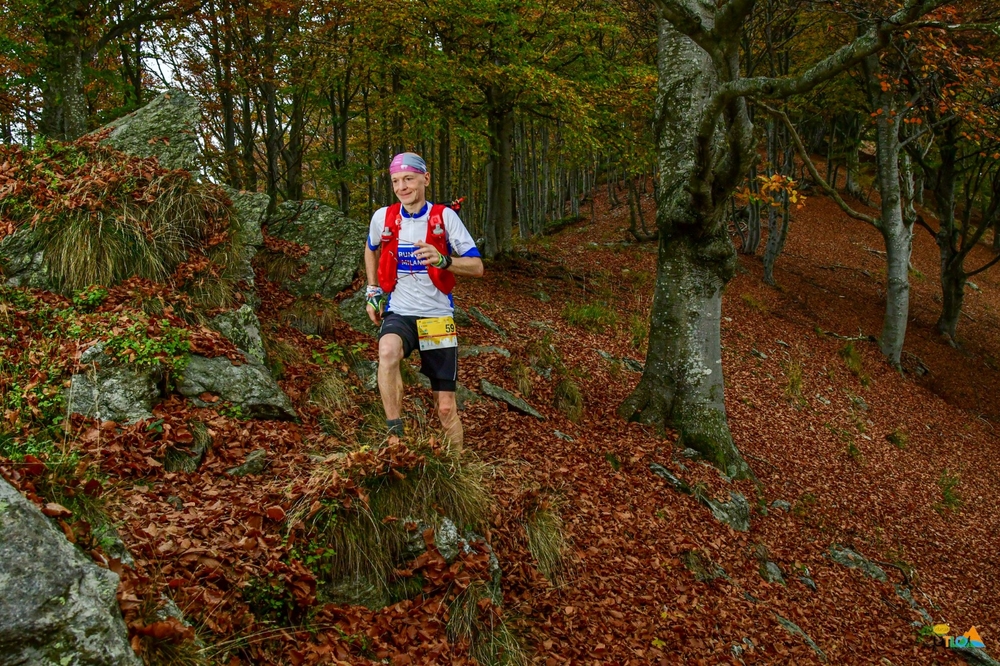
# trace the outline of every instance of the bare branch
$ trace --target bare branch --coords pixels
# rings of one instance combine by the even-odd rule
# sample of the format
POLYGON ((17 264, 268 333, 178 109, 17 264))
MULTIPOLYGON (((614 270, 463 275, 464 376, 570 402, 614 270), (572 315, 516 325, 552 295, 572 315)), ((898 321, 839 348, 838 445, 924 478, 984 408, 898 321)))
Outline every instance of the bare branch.
POLYGON ((847 215, 855 219, 868 223, 877 229, 881 229, 881 220, 857 211, 844 201, 840 194, 822 178, 811 160, 801 139, 790 120, 784 112, 761 104, 766 111, 782 121, 786 126, 800 156, 814 179, 820 186, 838 205, 847 215))
POLYGON ((748 15, 753 11, 755 0, 728 0, 725 5, 717 10, 713 32, 724 39, 733 36, 741 30, 748 15))
POLYGON ((681 0, 656 0, 656 4, 662 16, 679 32, 690 38, 696 43, 706 49, 712 40, 709 32, 705 27, 699 14, 690 4, 681 0))

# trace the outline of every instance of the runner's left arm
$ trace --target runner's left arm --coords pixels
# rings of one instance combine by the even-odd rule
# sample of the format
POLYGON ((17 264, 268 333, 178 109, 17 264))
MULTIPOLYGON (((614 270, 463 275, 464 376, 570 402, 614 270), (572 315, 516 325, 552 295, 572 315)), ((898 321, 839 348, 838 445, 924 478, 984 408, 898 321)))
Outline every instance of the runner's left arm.
MULTIPOLYGON (((448 269, 457 276, 476 277, 482 277, 484 270, 483 263, 478 249, 474 240, 455 211, 447 208, 444 212, 444 221, 448 240, 448 244, 451 251, 452 262, 448 269)), ((432 252, 430 259, 437 261, 440 255, 435 249, 429 246, 432 252)))

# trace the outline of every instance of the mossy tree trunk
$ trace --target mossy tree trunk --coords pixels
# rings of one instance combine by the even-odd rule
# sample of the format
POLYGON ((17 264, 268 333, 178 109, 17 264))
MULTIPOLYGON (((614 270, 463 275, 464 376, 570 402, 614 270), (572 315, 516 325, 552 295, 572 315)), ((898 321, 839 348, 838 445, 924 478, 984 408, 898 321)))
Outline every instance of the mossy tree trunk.
POLYGON ((726 416, 720 340, 721 295, 736 266, 735 251, 726 232, 725 205, 744 178, 757 150, 745 97, 780 98, 802 93, 855 65, 887 44, 892 32, 938 4, 911 1, 888 21, 876 21, 855 40, 793 77, 741 77, 740 35, 755 5, 751 0, 730 0, 721 4, 678 0, 660 0, 657 115, 656 124, 661 182, 656 190, 659 239, 658 274, 653 302, 647 361, 640 383, 618 410, 623 417, 678 430, 684 443, 696 449, 732 476, 745 477, 753 474, 733 443, 726 416))

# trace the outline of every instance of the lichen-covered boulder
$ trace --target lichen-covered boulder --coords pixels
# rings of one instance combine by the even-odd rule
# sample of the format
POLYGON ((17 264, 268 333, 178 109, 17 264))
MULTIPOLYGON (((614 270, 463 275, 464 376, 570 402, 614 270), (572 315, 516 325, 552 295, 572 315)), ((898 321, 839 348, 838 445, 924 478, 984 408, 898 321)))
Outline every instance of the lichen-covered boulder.
POLYGON ((201 121, 201 113, 197 99, 186 93, 178 90, 170 90, 160 95, 141 108, 108 124, 105 128, 113 128, 105 142, 119 150, 140 157, 156 156, 164 167, 172 169, 184 169, 195 174, 199 172, 200 151, 197 141, 197 129, 201 121))
POLYGON ((263 365, 267 359, 260 332, 261 324, 253 309, 248 305, 244 305, 237 309, 223 313, 213 318, 210 323, 211 327, 217 330, 228 339, 253 363, 263 365))
POLYGON ((97 566, 62 534, 38 509, 5 481, 0 479, 0 596, 0 665, 29 664, 33 666, 138 666, 142 663, 131 649, 116 598, 118 575, 97 566))
POLYGON ((44 252, 39 241, 39 236, 36 230, 28 228, 23 228, 0 240, 0 273, 7 286, 46 289, 50 288, 50 280, 47 268, 44 262, 44 252))
POLYGON ((270 199, 269 195, 262 193, 242 191, 223 185, 222 188, 230 198, 233 212, 236 218, 236 225, 244 251, 238 277, 252 286, 254 282, 254 273, 251 262, 258 249, 263 246, 263 240, 262 227, 265 222, 270 199))
POLYGON ((270 235, 280 239, 308 246, 309 252, 299 261, 307 267, 304 273, 288 279, 282 286, 300 296, 320 295, 331 299, 351 284, 361 263, 367 231, 367 225, 346 217, 341 212, 326 204, 314 200, 283 202, 267 222, 267 230, 270 235))
POLYGON ((282 390, 266 367, 253 363, 235 364, 226 357, 207 358, 199 355, 192 355, 187 365, 181 372, 177 382, 177 391, 184 396, 196 399, 203 393, 213 394, 239 407, 246 417, 286 419, 295 419, 297 415, 288 397, 282 390))
POLYGON ((141 370, 130 366, 116 364, 104 351, 104 343, 96 343, 81 355, 80 362, 85 371, 72 375, 67 397, 67 402, 70 413, 76 413, 103 421, 113 421, 117 423, 132 423, 152 417, 152 404, 160 395, 157 372, 150 370, 141 370))
POLYGON ((363 288, 339 303, 339 308, 341 319, 349 325, 356 331, 374 336, 378 329, 368 316, 366 306, 365 289, 363 288))

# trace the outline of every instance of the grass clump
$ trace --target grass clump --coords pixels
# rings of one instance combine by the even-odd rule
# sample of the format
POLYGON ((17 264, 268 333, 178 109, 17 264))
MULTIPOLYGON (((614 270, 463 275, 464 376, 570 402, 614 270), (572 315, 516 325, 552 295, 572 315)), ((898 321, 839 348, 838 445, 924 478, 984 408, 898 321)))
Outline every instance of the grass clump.
POLYGON ((266 365, 276 379, 282 379, 287 367, 304 361, 305 357, 298 347, 286 340, 269 333, 266 332, 261 336, 266 358, 266 365))
POLYGON ((886 435, 886 440, 898 448, 902 450, 906 449, 909 438, 908 433, 902 428, 897 426, 894 430, 886 435))
POLYGON ((861 356, 858 350, 854 345, 853 341, 849 341, 839 350, 838 355, 843 359, 846 366, 853 375, 858 378, 863 386, 868 386, 871 378, 865 373, 861 356))
POLYGON ((557 585, 563 582, 565 567, 565 556, 566 542, 563 521, 555 509, 550 506, 540 506, 526 519, 525 526, 528 542, 528 548, 535 560, 539 571, 550 583, 557 585))
POLYGON ((602 333, 608 328, 615 326, 617 322, 617 316, 613 310, 604 303, 598 302, 583 304, 577 304, 570 302, 564 307, 562 315, 567 322, 592 333, 602 333))
POLYGON ((165 169, 153 159, 134 157, 99 143, 105 137, 90 135, 71 143, 41 142, 31 151, 20 146, 0 147, 0 162, 8 162, 15 178, 26 185, 0 201, 0 214, 24 230, 31 226, 28 241, 34 251, 42 251, 49 275, 58 290, 68 294, 100 285, 108 287, 133 277, 168 283, 188 293, 196 304, 206 308, 230 305, 244 249, 237 217, 231 213, 231 203, 223 190, 214 184, 197 182, 185 171, 165 169))
POLYGON ((741 295, 741 299, 747 307, 763 314, 768 314, 769 309, 765 303, 751 294, 745 293, 741 295))
POLYGON ((960 478, 958 474, 953 474, 947 468, 943 470, 941 475, 937 482, 942 494, 942 500, 933 507, 940 513, 946 510, 952 511, 958 509, 963 503, 961 498, 956 489, 960 483, 960 478))
MULTIPOLYGON (((196 630, 182 621, 179 615, 173 616, 167 607, 148 598, 140 608, 138 620, 130 625, 130 631, 137 640, 140 658, 145 666, 209 666, 212 662, 205 647, 198 638, 196 630)), ((168 600, 167 605, 174 607, 174 613, 179 611, 168 600)))
POLYGON ((519 393, 526 398, 530 398, 532 393, 533 387, 531 376, 531 371, 528 366, 520 357, 515 357, 511 362, 508 371, 519 393))
POLYGON ((571 421, 575 423, 579 422, 583 414, 584 406, 584 401, 581 389, 577 383, 571 379, 565 377, 556 386, 554 392, 554 405, 571 421))
POLYGON ((330 334, 340 319, 339 312, 336 305, 330 301, 318 296, 298 298, 287 308, 280 313, 280 318, 293 327, 307 334, 324 336, 330 334))
POLYGON ((794 358, 787 361, 784 365, 784 369, 787 381, 785 389, 785 395, 799 406, 801 406, 806 402, 802 392, 803 370, 801 362, 794 358))
POLYGON ((322 372, 318 380, 313 386, 310 393, 310 402, 318 407, 321 418, 333 419, 338 412, 346 411, 352 407, 353 401, 350 386, 336 369, 329 368, 322 372))
POLYGON ((288 523, 293 526, 301 520, 305 538, 329 550, 328 583, 349 578, 388 591, 388 580, 404 557, 413 534, 406 528, 406 522, 437 525, 445 515, 463 532, 467 529, 483 531, 491 501, 484 484, 485 465, 473 460, 459 461, 459 456, 430 442, 412 443, 412 448, 400 443, 376 449, 363 449, 348 455, 348 474, 366 494, 366 501, 329 496, 330 490, 344 481, 336 467, 324 466, 311 478, 309 486, 316 492, 307 493, 297 504, 288 523))
POLYGON ((456 597, 449 608, 449 616, 446 628, 449 640, 456 643, 467 642, 469 646, 469 653, 478 663, 488 666, 526 666, 530 661, 526 652, 518 639, 502 620, 496 606, 499 600, 495 598, 488 585, 481 581, 474 581, 456 597))
POLYGON ((648 339, 649 331, 648 319, 636 314, 632 314, 629 321, 631 337, 631 346, 636 349, 641 349, 648 339))

